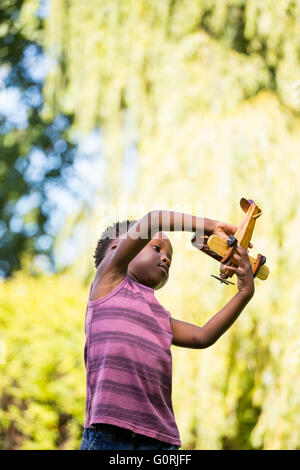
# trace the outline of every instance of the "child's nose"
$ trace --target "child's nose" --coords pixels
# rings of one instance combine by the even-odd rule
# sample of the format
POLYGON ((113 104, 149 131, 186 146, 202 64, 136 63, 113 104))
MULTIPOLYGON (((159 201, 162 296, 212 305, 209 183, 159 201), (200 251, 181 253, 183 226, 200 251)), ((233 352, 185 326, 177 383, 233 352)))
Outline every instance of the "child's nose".
POLYGON ((168 266, 170 265, 170 261, 167 255, 163 255, 161 259, 161 262, 164 262, 168 264, 168 266))

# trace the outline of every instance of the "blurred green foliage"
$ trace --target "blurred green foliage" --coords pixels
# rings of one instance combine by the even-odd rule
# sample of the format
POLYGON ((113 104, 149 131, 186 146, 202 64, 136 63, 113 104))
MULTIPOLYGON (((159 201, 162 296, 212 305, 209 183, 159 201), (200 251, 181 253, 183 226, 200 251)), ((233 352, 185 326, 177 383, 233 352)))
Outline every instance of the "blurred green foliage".
MULTIPOLYGON (((128 143, 137 149, 137 176, 127 200, 126 218, 143 216, 137 203, 144 203, 145 211, 156 209, 177 210, 239 224, 243 215, 239 206, 240 197, 252 198, 263 209, 253 237, 253 254, 265 254, 271 272, 267 281, 256 280, 256 294, 238 320, 216 344, 206 350, 173 349, 173 405, 184 449, 300 449, 300 374, 299 311, 300 293, 298 286, 300 255, 297 249, 300 211, 300 191, 298 182, 300 171, 300 86, 299 2, 280 0, 275 3, 250 0, 199 1, 95 0, 88 2, 77 0, 52 0, 50 14, 45 23, 43 45, 54 60, 45 82, 43 116, 51 120, 58 112, 75 113, 74 127, 88 133, 94 127, 101 127, 104 155, 107 163, 104 184, 91 215, 86 221, 88 236, 83 242, 83 250, 71 269, 73 277, 33 278, 25 276, 1 285, 1 319, 8 349, 2 393, 10 405, 3 408, 1 422, 5 423, 3 447, 78 448, 80 427, 84 419, 83 316, 87 291, 80 287, 79 277, 85 278, 92 263, 92 251, 101 232, 118 217, 117 208, 124 198, 121 173, 128 143), (19 365, 20 343, 26 353, 36 346, 35 355, 27 354, 27 361, 19 365), (63 365, 62 376, 54 375, 64 357, 77 367, 63 365), (42 392, 35 383, 40 373, 44 379, 42 392), (35 343, 30 339, 35 323, 38 327, 35 343), (23 292, 17 305, 15 295, 21 284, 23 292), (60 422, 65 420, 67 431, 62 431, 60 422), (41 348, 44 341, 49 355, 41 348), (74 323, 68 318, 74 314, 74 323)), ((169 284, 155 295, 175 318, 201 325, 221 308, 236 293, 236 287, 217 284, 208 274, 219 272, 217 263, 190 247, 190 233, 182 240, 169 233, 174 252, 169 284)))
POLYGON ((47 204, 47 184, 61 181, 63 173, 73 164, 76 147, 68 132, 73 118, 63 113, 58 113, 50 120, 43 119, 41 115, 43 105, 42 86, 46 68, 45 57, 42 45, 43 18, 37 15, 37 11, 40 5, 40 1, 4 0, 0 2, 0 92, 12 113, 0 113, 0 146, 1 150, 0 163, 0 276, 11 276, 14 271, 20 269, 22 255, 26 253, 47 255, 53 261, 52 251, 53 247, 53 234, 46 230, 50 213, 47 204), (40 237, 46 234, 50 242, 43 248, 38 243, 40 237), (18 99, 13 106, 13 96, 17 92, 18 99), (22 204, 29 206, 26 210, 19 210, 22 204))
POLYGON ((85 405, 85 374, 83 354, 84 348, 84 316, 86 291, 78 281, 67 276, 46 277, 31 277, 20 271, 10 280, 0 282, 0 339, 5 345, 5 352, 0 365, 0 381, 1 385, 0 398, 0 449, 79 449, 83 425, 85 405))

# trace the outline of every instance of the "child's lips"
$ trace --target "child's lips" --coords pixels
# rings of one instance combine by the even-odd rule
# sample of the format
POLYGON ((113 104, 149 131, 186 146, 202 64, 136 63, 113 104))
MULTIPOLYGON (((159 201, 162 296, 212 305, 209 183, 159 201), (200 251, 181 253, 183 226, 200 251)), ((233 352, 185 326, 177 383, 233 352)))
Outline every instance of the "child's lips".
POLYGON ((166 266, 159 265, 160 268, 164 271, 167 276, 168 274, 168 268, 164 267, 166 266))

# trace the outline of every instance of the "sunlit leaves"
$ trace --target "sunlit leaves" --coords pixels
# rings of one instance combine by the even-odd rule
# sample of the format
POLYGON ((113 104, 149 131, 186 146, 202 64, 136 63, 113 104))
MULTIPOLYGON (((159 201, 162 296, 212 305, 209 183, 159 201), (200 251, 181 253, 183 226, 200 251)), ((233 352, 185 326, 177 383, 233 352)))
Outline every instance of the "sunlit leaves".
MULTIPOLYGON (((123 199, 120 170, 126 153, 125 117, 130 112, 136 127, 134 140, 137 150, 137 184, 130 198, 132 205, 143 200, 149 210, 155 208, 179 210, 187 204, 200 204, 204 211, 198 214, 239 224, 243 215, 238 203, 241 197, 252 198, 264 212, 257 224, 253 239, 253 254, 264 253, 271 271, 268 281, 256 281, 256 295, 230 330, 209 350, 196 351, 173 348, 173 396, 175 413, 181 433, 184 448, 240 448, 289 449, 299 447, 300 386, 299 381, 299 296, 297 284, 300 263, 298 245, 300 194, 298 180, 300 147, 299 100, 299 3, 286 0, 263 2, 256 0, 195 1, 107 1, 53 0, 46 28, 45 44, 52 60, 44 92, 45 97, 44 114, 49 117, 60 111, 75 112, 75 126, 85 132, 101 126, 107 169, 103 191, 98 197, 114 207, 123 199)), ((173 240, 175 257, 168 285, 157 296, 174 317, 202 325, 236 293, 236 287, 224 288, 209 276, 218 271, 218 265, 199 252, 187 250, 187 242, 173 240)), ((106 217, 95 208, 95 225, 115 222, 114 210, 106 217)), ((88 245, 82 259, 87 266, 92 263, 91 249, 88 245)), ((87 270, 79 259, 73 269, 77 274, 87 270)))
POLYGON ((78 449, 80 441, 84 415, 85 372, 83 359, 84 337, 82 333, 84 329, 84 299, 87 291, 75 280, 65 276, 32 278, 23 273, 16 275, 14 279, 0 284, 0 338, 6 345, 5 362, 0 364, 1 385, 0 390, 1 409, 0 413, 1 433, 0 447, 5 449, 9 448, 34 449, 78 449))

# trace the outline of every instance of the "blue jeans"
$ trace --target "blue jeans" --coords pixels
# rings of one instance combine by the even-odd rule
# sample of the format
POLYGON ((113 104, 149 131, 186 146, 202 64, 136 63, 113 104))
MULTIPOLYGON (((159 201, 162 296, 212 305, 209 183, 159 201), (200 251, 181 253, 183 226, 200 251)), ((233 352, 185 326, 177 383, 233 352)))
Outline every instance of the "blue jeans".
POLYGON ((137 434, 127 429, 108 424, 97 424, 97 428, 84 428, 82 441, 80 446, 80 450, 178 450, 179 446, 158 440, 141 434, 137 434))

